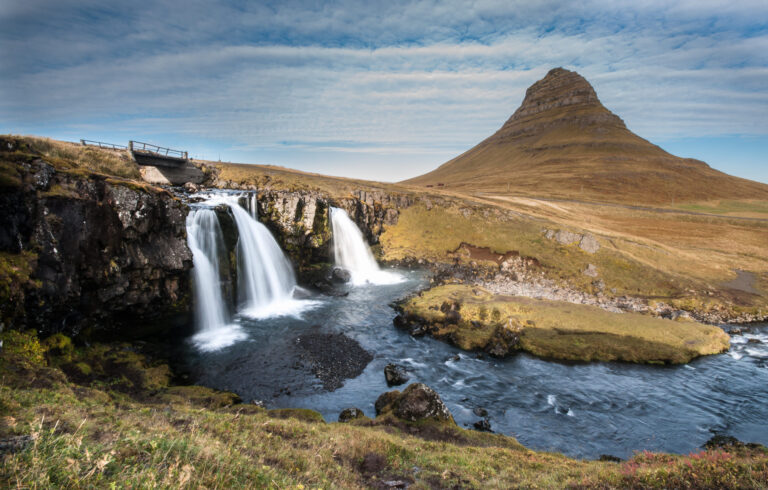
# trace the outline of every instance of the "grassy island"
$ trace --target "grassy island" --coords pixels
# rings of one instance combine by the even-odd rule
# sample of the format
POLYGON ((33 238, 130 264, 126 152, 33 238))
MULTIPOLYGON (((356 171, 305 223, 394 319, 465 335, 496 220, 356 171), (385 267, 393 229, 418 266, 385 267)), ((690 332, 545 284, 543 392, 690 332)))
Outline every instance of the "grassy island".
POLYGON ((399 306, 407 322, 426 325, 426 331, 438 338, 444 339, 465 350, 484 350, 502 356, 519 349, 541 357, 581 361, 622 361, 644 363, 685 363, 696 357, 723 352, 729 348, 728 335, 718 327, 705 325, 691 321, 674 321, 631 313, 613 313, 593 306, 519 297, 494 295, 479 287, 451 284, 436 287, 407 299, 399 306))

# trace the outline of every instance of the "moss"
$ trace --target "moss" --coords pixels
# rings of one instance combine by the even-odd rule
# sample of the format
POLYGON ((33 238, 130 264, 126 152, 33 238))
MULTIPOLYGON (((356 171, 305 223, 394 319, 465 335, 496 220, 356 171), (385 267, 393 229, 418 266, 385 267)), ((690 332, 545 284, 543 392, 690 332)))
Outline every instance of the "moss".
POLYGON ((290 418, 306 422, 317 423, 325 423, 323 416, 318 412, 308 409, 284 408, 282 409, 273 409, 267 411, 267 415, 272 418, 286 419, 290 418))
POLYGON ((233 393, 224 391, 217 390, 206 387, 205 386, 171 386, 156 395, 155 399, 163 403, 167 403, 175 405, 186 405, 204 407, 210 409, 215 409, 232 406, 240 402, 239 396, 233 393))
POLYGON ((51 361, 61 362, 71 362, 74 351, 74 347, 70 338, 61 333, 57 333, 48 337, 42 341, 42 346, 46 353, 49 360, 52 364, 56 364, 51 361))
POLYGON ((14 319, 24 316, 25 291, 31 288, 36 288, 40 286, 39 281, 31 280, 31 275, 37 264, 37 255, 27 250, 15 255, 0 251, 0 321, 11 325, 14 319))
POLYGON ((7 330, 0 333, 0 339, 2 342, 2 349, 3 357, 13 357, 28 365, 35 366, 46 366, 45 352, 46 350, 39 342, 36 332, 32 331, 7 330))
POLYGON ((630 362, 663 363, 685 363, 698 356, 719 353, 729 349, 729 338, 722 329, 693 322, 675 322, 632 313, 612 313, 593 306, 506 296, 495 296, 481 288, 459 285, 446 285, 431 289, 407 300, 399 306, 406 316, 428 324, 432 335, 447 340, 465 350, 490 350, 500 343, 499 352, 503 352, 515 336, 519 337, 519 348, 538 356, 550 358, 585 361, 605 361, 618 360, 630 362), (449 321, 453 307, 447 309, 446 304, 460 304, 460 320, 456 323, 449 321), (501 321, 486 320, 488 310, 497 312, 501 321))
POLYGON ((16 166, 11 162, 0 160, 0 188, 9 189, 20 188, 22 185, 22 180, 16 166))

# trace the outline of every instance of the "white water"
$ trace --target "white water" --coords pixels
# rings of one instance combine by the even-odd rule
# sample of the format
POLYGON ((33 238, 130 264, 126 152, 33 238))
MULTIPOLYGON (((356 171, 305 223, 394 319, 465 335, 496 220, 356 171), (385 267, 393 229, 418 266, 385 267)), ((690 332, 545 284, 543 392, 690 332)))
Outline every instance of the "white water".
MULTIPOLYGON (((293 299, 297 288, 295 275, 291 264, 265 225, 256 220, 257 212, 255 193, 246 200, 247 211, 238 204, 239 197, 235 195, 211 194, 203 196, 207 206, 226 205, 231 210, 238 231, 237 254, 237 266, 239 301, 238 315, 259 319, 282 315, 298 316, 303 310, 316 306, 319 302, 293 299)), ((246 337, 239 325, 228 320, 227 305, 222 290, 218 258, 228 256, 228 251, 224 249, 222 233, 215 210, 208 208, 198 208, 191 211, 187 219, 188 244, 193 254, 194 272, 196 287, 196 312, 198 332, 193 338, 195 345, 203 351, 212 351, 226 347, 246 337)))
POLYGON ((330 211, 333 237, 333 245, 334 261, 337 266, 350 272, 352 285, 362 285, 368 283, 382 285, 402 282, 404 278, 398 274, 381 270, 357 225, 351 220, 345 210, 331 207, 330 211))
POLYGON ((317 302, 293 299, 297 285, 294 272, 291 264, 265 225, 257 221, 234 200, 224 200, 233 213, 239 235, 237 248, 238 278, 241 314, 253 318, 263 318, 284 315, 298 315, 302 310, 316 305, 317 302))
POLYGON ((244 338, 244 334, 237 325, 228 323, 226 305, 223 299, 219 266, 219 253, 224 249, 221 229, 215 211, 211 209, 193 209, 188 216, 186 222, 189 247, 193 254, 195 289, 195 309, 198 334, 193 337, 193 341, 201 350, 208 351, 218 350, 244 338))

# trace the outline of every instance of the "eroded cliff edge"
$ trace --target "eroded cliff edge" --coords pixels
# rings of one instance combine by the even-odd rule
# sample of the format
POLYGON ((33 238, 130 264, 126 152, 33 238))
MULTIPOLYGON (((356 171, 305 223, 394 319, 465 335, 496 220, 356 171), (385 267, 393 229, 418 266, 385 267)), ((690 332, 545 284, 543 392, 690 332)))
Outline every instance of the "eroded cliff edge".
POLYGON ((188 323, 190 295, 189 270, 192 266, 191 254, 186 243, 185 219, 188 212, 187 206, 167 191, 130 180, 78 168, 63 158, 44 157, 25 140, 5 137, 0 142, 0 254, 4 287, 0 294, 0 314, 5 325, 12 328, 35 328, 44 334, 63 331, 73 335, 88 329, 98 335, 119 332, 122 337, 132 336, 188 323))

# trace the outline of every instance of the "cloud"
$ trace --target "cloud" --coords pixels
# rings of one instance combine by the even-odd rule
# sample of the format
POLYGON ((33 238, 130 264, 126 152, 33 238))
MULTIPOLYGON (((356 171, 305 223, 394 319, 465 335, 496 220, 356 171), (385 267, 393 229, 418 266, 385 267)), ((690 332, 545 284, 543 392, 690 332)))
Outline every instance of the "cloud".
POLYGON ((592 82, 605 105, 623 118, 631 129, 652 140, 732 134, 768 136, 768 28, 758 19, 768 17, 766 2, 742 2, 683 1, 670 8, 660 1, 621 3, 593 0, 576 7, 564 2, 492 1, 398 1, 367 8, 360 2, 309 3, 292 1, 247 3, 157 2, 103 7, 101 2, 59 1, 5 2, 0 8, 0 116, 8 132, 56 127, 61 134, 107 125, 114 133, 148 139, 160 134, 184 144, 203 142, 255 161, 268 154, 292 161, 309 152, 326 162, 350 154, 400 161, 407 155, 425 170, 464 150, 494 132, 521 103, 525 89, 555 65, 577 70, 592 82))

